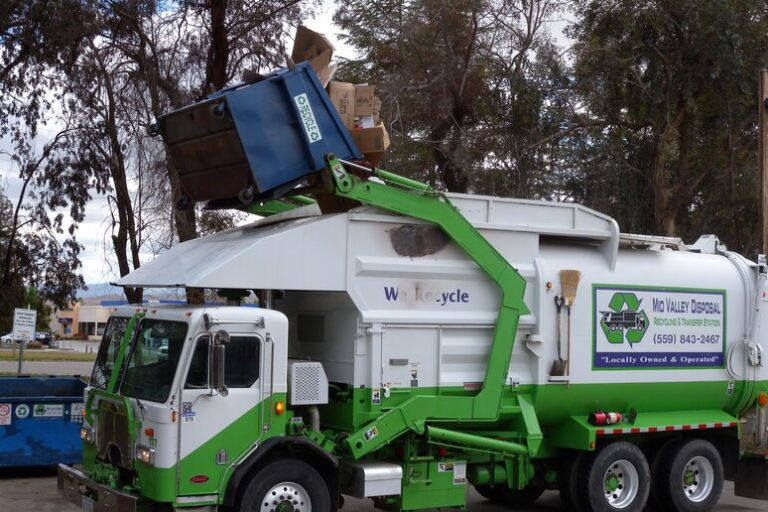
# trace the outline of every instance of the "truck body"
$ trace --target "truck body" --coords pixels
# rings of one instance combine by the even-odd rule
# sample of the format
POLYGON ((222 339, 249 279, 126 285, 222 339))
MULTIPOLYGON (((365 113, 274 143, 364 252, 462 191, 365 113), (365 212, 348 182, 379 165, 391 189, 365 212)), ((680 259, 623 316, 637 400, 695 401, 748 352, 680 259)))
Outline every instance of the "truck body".
POLYGON ((768 376, 760 345, 766 337, 766 267, 726 250, 714 237, 704 237, 689 247, 674 239, 621 234, 614 219, 579 205, 442 193, 384 171, 361 167, 329 156, 316 184, 318 203, 285 210, 245 226, 178 245, 118 282, 124 286, 260 290, 261 306, 129 306, 116 311, 107 325, 86 396, 83 469, 60 467, 59 484, 64 497, 88 510, 188 509, 193 510, 336 511, 346 495, 372 499, 381 510, 404 511, 464 506, 469 484, 489 499, 510 506, 533 502, 545 489, 559 489, 567 509, 641 511, 650 500, 668 510, 710 510, 717 502, 725 479, 735 480, 738 494, 767 500, 766 423, 768 376), (328 207, 328 197, 347 201, 344 207, 328 207), (567 316, 557 304, 567 295, 567 316), (565 275, 581 277, 566 285, 565 275))

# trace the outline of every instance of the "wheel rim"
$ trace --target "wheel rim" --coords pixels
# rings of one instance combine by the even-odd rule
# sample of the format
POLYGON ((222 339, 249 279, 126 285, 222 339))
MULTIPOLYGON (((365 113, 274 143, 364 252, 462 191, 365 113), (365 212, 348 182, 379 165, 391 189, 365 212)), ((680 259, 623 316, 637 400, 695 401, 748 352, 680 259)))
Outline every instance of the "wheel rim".
POLYGON ((700 456, 695 456, 688 461, 684 468, 682 476, 682 483, 683 493, 687 499, 693 502, 700 502, 704 500, 711 494, 714 483, 714 468, 712 464, 706 457, 700 456))
POLYGON ((625 459, 621 459, 613 462, 606 471, 603 480, 603 488, 605 497, 607 501, 613 508, 621 509, 631 505, 638 494, 639 486, 639 478, 638 471, 632 463, 625 459))
POLYGON ((294 482, 283 482, 274 486, 266 493, 261 502, 260 512, 312 512, 311 500, 306 490, 300 485, 294 482))

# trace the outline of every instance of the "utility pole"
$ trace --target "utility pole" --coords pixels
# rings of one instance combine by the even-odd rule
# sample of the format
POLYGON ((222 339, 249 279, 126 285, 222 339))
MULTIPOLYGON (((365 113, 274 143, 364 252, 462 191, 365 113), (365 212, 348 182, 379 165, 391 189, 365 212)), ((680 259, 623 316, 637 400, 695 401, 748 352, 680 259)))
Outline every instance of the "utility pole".
POLYGON ((762 254, 768 254, 768 70, 764 69, 760 71, 759 82, 759 98, 758 113, 759 125, 758 168, 760 176, 759 209, 758 221, 760 234, 759 241, 760 242, 759 251, 762 254))

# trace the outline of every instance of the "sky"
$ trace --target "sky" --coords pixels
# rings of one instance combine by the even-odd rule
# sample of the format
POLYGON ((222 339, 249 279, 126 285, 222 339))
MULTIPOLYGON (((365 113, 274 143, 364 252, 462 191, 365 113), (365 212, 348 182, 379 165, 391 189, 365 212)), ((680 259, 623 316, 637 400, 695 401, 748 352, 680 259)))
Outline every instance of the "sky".
MULTIPOLYGON (((94 195, 86 207, 85 221, 80 224, 76 236, 84 248, 80 256, 82 264, 82 273, 87 283, 105 283, 114 281, 119 277, 115 261, 108 254, 111 244, 105 249, 105 244, 110 234, 110 216, 106 196, 94 195)), ((332 2, 324 2, 314 18, 303 23, 310 29, 326 34, 336 48, 335 57, 354 58, 354 50, 340 42, 338 29, 332 22, 333 7, 332 2)), ((21 181, 18 176, 18 170, 6 153, 9 147, 8 141, 0 139, 0 186, 14 203, 17 201, 21 188, 21 181)), ((38 140, 38 148, 42 148, 46 140, 56 134, 55 126, 43 126, 40 130, 40 136, 38 140)), ((549 28, 558 40, 562 38, 563 20, 557 20, 549 28)), ((287 47, 292 46, 289 41, 287 47)))

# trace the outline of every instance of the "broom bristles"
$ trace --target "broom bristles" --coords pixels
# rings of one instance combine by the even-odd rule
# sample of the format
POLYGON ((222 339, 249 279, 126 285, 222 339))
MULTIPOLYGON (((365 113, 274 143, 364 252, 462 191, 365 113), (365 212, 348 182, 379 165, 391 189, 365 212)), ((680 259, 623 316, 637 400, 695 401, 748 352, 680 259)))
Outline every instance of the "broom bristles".
POLYGON ((562 294, 565 298, 568 306, 572 306, 575 300, 579 282, 581 278, 581 272, 577 270, 564 269, 560 271, 562 294))

